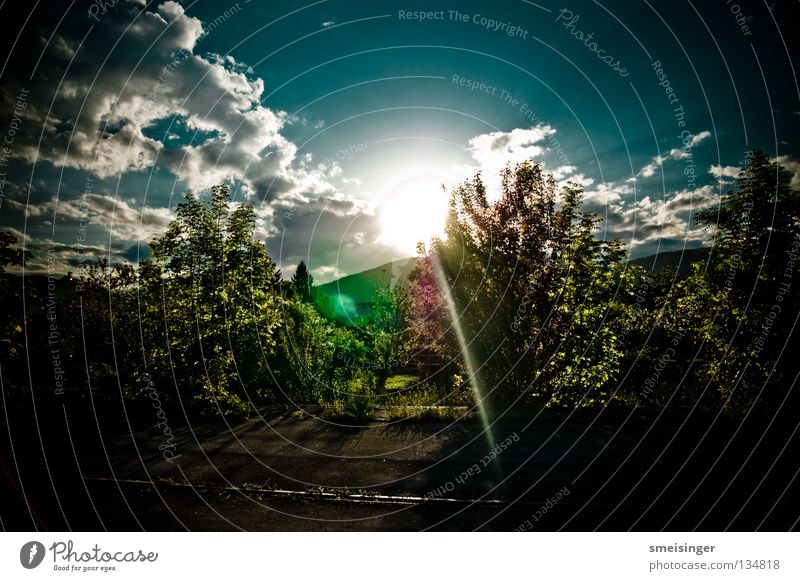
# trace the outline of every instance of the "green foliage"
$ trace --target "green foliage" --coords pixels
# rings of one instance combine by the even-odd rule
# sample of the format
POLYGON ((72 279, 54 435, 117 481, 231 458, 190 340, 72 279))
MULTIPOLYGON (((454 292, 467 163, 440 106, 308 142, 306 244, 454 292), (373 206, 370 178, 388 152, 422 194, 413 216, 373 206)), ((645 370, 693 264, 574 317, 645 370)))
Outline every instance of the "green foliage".
POLYGON ((274 403, 319 403, 330 416, 360 422, 372 415, 378 403, 390 407, 392 417, 452 418, 441 406, 474 406, 476 386, 489 407, 707 405, 738 414, 768 413, 796 400, 789 389, 798 373, 800 347, 794 325, 800 305, 796 274, 800 243, 800 196, 783 168, 758 151, 749 153, 734 189, 721 198, 719 207, 699 214, 698 220, 711 230, 713 245, 706 263, 695 263, 687 277, 670 268, 653 274, 636 265, 625 266, 626 252, 619 241, 598 239, 599 218, 581 210, 582 189, 571 183, 558 192, 554 178, 530 162, 504 169, 499 199, 489 200, 480 172, 452 192, 444 238, 422 248, 407 280, 390 291, 380 275, 371 283, 368 315, 326 319, 315 302, 313 278, 301 261, 290 284, 282 280, 264 245, 255 239, 256 214, 249 204, 232 204, 227 186, 214 187, 206 200, 187 194, 164 233, 151 242, 152 256, 135 268, 100 260, 82 265, 77 278, 34 277, 24 280, 5 271, 30 258, 10 232, 0 231, 0 293, 4 307, 0 322, 4 391, 12 400, 33 389, 38 397, 145 399, 145 375, 166 405, 200 414, 243 418, 259 405, 274 403))
POLYGON ((296 295, 302 302, 310 304, 313 303, 314 298, 313 285, 313 278, 308 271, 304 261, 301 260, 292 278, 292 287, 296 295))
POLYGON ((402 321, 400 310, 398 305, 402 298, 400 292, 394 292, 387 289, 378 289, 371 302, 369 315, 363 316, 358 320, 358 327, 367 347, 365 367, 373 371, 378 381, 378 390, 382 387, 388 376, 408 357, 408 333, 402 321))
POLYGON ((177 209, 176 217, 169 225, 165 234, 151 242, 153 258, 144 262, 140 270, 141 295, 146 309, 155 317, 147 323, 150 336, 145 343, 155 376, 165 382, 169 380, 168 373, 180 377, 179 396, 197 404, 202 412, 211 408, 225 414, 242 415, 246 409, 244 402, 255 396, 266 401, 271 394, 262 386, 268 374, 268 359, 276 350, 282 302, 274 287, 275 268, 262 244, 254 240, 255 214, 252 207, 240 204, 231 212, 229 191, 226 186, 213 187, 209 201, 200 201, 189 193, 177 209))
MULTIPOLYGON (((571 184, 564 189, 558 207, 555 180, 538 166, 527 162, 503 171, 501 197, 490 203, 480 173, 453 192, 446 230, 447 239, 434 242, 431 262, 433 271, 439 268, 442 276, 435 279, 439 287, 446 284, 458 317, 457 323, 477 368, 474 380, 488 390, 487 400, 493 408, 519 403, 538 405, 592 405, 607 402, 619 367, 620 351, 614 347, 615 329, 608 324, 609 312, 620 310, 613 300, 625 254, 618 241, 605 242, 593 237, 599 222, 595 215, 579 212, 582 190, 571 184)), ((452 331, 447 334, 448 352, 465 356, 453 342, 452 331)), ((421 277, 430 286, 430 275, 421 277)))
POLYGON ((375 398, 376 390, 373 376, 369 373, 364 371, 357 371, 353 377, 343 382, 339 382, 340 387, 335 392, 332 398, 324 403, 323 407, 327 416, 335 419, 349 421, 363 421, 369 418, 377 407, 375 398))
POLYGON ((741 414, 755 406, 772 410, 781 404, 795 378, 798 368, 794 357, 779 358, 780 352, 797 353, 800 348, 797 333, 793 333, 794 320, 800 308, 795 266, 800 248, 800 192, 791 188, 789 174, 778 164, 770 161, 762 151, 748 152, 745 163, 736 181, 736 191, 730 191, 722 198, 719 208, 701 213, 699 222, 714 230, 713 247, 706 270, 697 265, 688 284, 699 290, 691 304, 684 306, 698 334, 704 341, 700 349, 701 375, 717 388, 723 406, 741 414))
POLYGON ((400 309, 409 333, 408 349, 422 377, 444 378, 452 369, 443 371, 443 366, 454 367, 447 363, 454 361, 457 354, 455 330, 450 321, 450 316, 437 272, 439 265, 435 255, 425 253, 423 245, 418 248, 420 254, 408 278, 408 285, 400 309))
POLYGON ((419 382, 419 377, 412 375, 394 375, 388 378, 385 383, 385 388, 387 391, 396 390, 403 390, 419 382))

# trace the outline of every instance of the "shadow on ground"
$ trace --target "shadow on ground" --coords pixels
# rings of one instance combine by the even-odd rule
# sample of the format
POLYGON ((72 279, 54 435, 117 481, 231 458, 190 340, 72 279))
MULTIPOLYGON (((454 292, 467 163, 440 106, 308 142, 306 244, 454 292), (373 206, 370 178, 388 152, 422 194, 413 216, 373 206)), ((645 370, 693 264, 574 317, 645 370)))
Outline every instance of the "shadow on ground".
POLYGON ((800 464, 794 445, 797 425, 785 418, 741 422, 712 413, 687 410, 582 410, 497 421, 490 431, 497 451, 479 423, 373 422, 363 426, 338 425, 277 410, 263 410, 263 417, 229 426, 219 419, 189 424, 178 410, 168 415, 176 458, 170 463, 159 449, 167 442, 151 410, 126 410, 108 403, 101 409, 55 401, 36 408, 3 409, 1 464, 3 486, 2 525, 5 530, 510 530, 786 530, 796 527, 800 515, 796 477, 800 464))

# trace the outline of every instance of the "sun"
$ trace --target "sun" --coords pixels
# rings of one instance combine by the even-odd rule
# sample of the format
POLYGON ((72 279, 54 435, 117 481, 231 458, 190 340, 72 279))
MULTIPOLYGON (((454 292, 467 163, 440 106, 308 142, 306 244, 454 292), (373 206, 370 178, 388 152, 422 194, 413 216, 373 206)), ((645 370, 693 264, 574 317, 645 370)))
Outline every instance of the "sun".
POLYGON ((399 251, 410 256, 416 253, 417 243, 421 241, 427 245, 433 236, 443 236, 448 207, 448 194, 441 188, 445 180, 442 177, 432 173, 422 173, 401 181, 392 188, 390 194, 379 208, 379 218, 381 229, 379 241, 393 246, 399 251))

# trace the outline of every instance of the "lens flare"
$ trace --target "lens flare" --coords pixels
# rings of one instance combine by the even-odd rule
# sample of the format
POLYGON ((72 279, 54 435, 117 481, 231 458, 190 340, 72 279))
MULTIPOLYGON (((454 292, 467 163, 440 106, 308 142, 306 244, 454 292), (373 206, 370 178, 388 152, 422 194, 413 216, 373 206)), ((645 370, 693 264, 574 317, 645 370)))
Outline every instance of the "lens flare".
POLYGON ((439 286, 448 311, 449 316, 458 341, 460 352, 468 374, 468 380, 474 396, 483 428, 487 439, 490 451, 495 448, 495 439, 492 431, 492 427, 485 404, 485 394, 477 375, 477 369, 474 364, 465 335, 461 326, 456 306, 450 292, 450 288, 440 261, 435 253, 432 253, 432 261, 439 286))

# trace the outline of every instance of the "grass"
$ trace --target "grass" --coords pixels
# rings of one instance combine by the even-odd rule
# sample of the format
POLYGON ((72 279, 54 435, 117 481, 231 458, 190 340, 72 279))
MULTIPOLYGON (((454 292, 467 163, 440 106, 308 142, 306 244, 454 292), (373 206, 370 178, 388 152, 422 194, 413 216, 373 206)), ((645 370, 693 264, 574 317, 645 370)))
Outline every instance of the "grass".
MULTIPOLYGON (((328 419, 348 423, 369 420, 395 421, 399 420, 420 421, 453 421, 463 417, 472 401, 472 394, 466 389, 450 389, 445 396, 442 389, 420 381, 419 376, 408 374, 397 374, 386 379, 383 395, 377 395, 372 392, 372 386, 366 386, 356 378, 348 383, 348 392, 337 397, 332 401, 322 403, 322 416, 328 419)), ((299 414, 295 412, 292 417, 300 420, 299 414)))
POLYGON ((413 385, 419 381, 418 377, 413 375, 409 375, 397 374, 399 375, 394 375, 388 378, 385 383, 385 388, 387 391, 396 390, 403 390, 413 385))
POLYGON ((385 408, 383 418, 390 421, 401 421, 399 420, 434 422, 450 422, 462 419, 469 419, 471 414, 468 412, 466 407, 438 406, 394 406, 389 408, 385 408))

